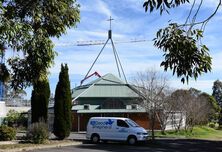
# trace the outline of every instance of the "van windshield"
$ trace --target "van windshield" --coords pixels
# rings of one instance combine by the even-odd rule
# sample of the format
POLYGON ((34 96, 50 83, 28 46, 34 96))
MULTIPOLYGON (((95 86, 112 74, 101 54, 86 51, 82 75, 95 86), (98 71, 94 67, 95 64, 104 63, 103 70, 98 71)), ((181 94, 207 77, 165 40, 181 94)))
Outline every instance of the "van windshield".
POLYGON ((137 123, 129 119, 125 120, 131 127, 140 127, 137 123))

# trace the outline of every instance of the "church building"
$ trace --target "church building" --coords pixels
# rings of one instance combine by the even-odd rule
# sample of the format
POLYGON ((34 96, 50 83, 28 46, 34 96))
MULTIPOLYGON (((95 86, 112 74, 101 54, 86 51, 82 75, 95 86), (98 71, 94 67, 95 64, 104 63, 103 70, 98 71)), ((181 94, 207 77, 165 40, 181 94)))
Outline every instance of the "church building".
MULTIPOLYGON (((74 104, 72 108, 73 114, 73 126, 72 131, 85 131, 87 124, 88 120, 92 117, 125 117, 130 118, 136 122, 141 126, 147 129, 150 129, 148 121, 147 113, 145 113, 145 109, 141 106, 142 99, 138 90, 137 90, 132 86, 124 82, 112 74, 109 73, 87 84, 78 86, 72 90, 72 96, 74 104)), ((158 122, 155 128, 158 129, 159 127, 158 122)))

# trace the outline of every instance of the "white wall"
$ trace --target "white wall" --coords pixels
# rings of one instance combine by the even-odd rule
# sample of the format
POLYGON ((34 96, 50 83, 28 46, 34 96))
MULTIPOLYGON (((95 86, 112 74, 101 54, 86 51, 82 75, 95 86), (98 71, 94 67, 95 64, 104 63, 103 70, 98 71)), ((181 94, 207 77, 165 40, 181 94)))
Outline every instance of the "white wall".
POLYGON ((1 101, 0 102, 0 126, 2 122, 2 121, 9 111, 10 110, 14 110, 20 113, 23 112, 28 112, 28 110, 32 109, 29 107, 9 107, 5 105, 5 102, 1 101))
POLYGON ((20 113, 24 112, 28 112, 31 108, 32 107, 8 107, 7 105, 6 109, 6 113, 7 113, 11 110, 14 110, 20 113))
POLYGON ((5 116, 6 117, 7 112, 6 108, 5 103, 6 102, 0 101, 0 126, 3 120, 5 116))
POLYGON ((5 117, 7 113, 6 106, 5 107, 5 102, 1 101, 0 102, 0 117, 5 117))

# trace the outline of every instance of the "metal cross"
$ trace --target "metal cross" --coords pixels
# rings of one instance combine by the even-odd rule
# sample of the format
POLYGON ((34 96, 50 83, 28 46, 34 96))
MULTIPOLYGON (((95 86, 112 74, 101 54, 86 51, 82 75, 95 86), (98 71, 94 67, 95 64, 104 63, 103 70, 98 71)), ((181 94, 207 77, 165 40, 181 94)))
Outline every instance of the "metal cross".
POLYGON ((111 17, 110 15, 110 19, 106 20, 110 22, 110 31, 111 29, 111 24, 112 20, 115 20, 111 18, 111 17))

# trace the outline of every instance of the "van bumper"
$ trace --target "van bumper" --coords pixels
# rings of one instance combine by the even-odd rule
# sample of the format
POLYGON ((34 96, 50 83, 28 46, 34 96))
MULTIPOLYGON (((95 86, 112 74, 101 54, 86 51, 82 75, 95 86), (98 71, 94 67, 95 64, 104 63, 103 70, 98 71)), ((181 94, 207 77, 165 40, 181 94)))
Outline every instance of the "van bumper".
POLYGON ((146 141, 148 139, 148 135, 137 135, 137 141, 146 141))
POLYGON ((90 134, 86 134, 86 139, 90 140, 91 136, 90 138, 90 134))

